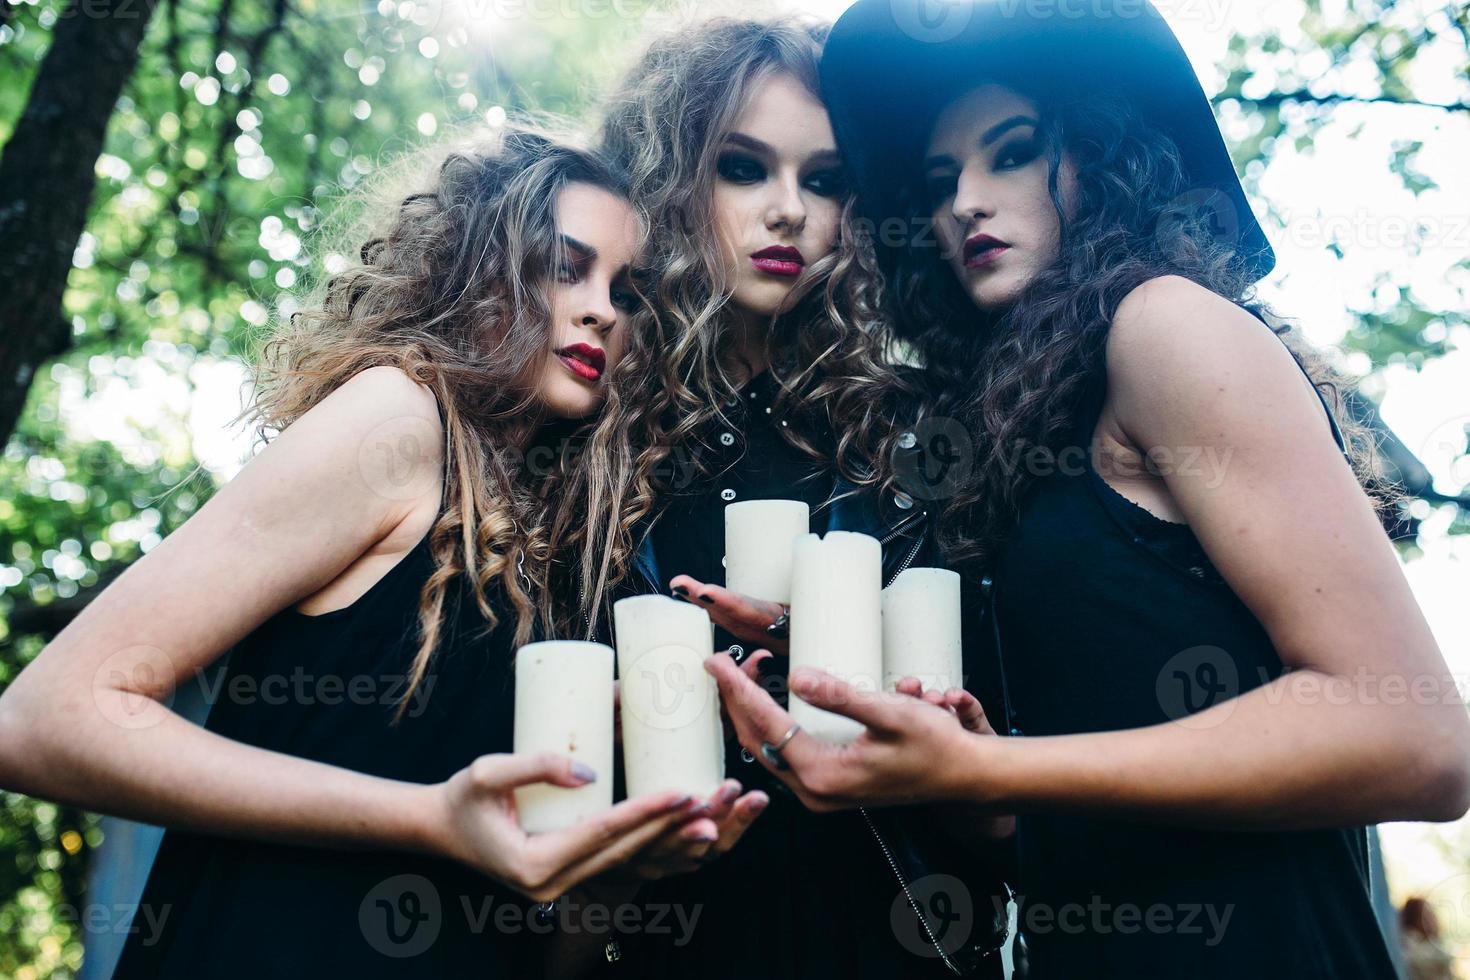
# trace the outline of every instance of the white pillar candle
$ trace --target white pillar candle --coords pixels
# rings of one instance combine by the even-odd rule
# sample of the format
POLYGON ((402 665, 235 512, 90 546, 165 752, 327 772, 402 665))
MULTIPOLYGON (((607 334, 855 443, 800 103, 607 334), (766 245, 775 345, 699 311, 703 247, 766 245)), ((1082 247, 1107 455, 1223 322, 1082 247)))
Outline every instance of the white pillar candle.
POLYGON ((884 687, 891 692, 899 679, 909 675, 920 679, 926 689, 945 690, 962 685, 962 661, 960 576, 955 572, 934 568, 911 568, 900 573, 882 595, 884 687))
POLYGON ((805 502, 788 500, 752 500, 727 505, 725 509, 726 545, 726 588, 747 596, 785 604, 790 602, 792 575, 792 547, 795 540, 809 532, 810 508, 805 502))
MULTIPOLYGON (((874 537, 857 533, 834 531, 821 538, 811 533, 795 541, 790 626, 790 666, 793 671, 800 667, 816 668, 835 675, 869 696, 878 691, 882 673, 881 546, 874 537)), ((864 730, 861 724, 849 718, 811 706, 792 693, 789 707, 794 720, 808 733, 836 744, 855 740, 864 730)))
POLYGON ((613 650, 604 644, 570 641, 552 641, 527 644, 517 651, 515 669, 514 751, 518 753, 552 752, 568 756, 591 767, 597 774, 596 781, 573 789, 541 783, 516 788, 515 797, 522 828, 532 833, 562 829, 611 807, 614 781, 613 760, 613 650))
POLYGON ((625 773, 628 796, 674 790, 700 797, 712 796, 724 777, 724 742, 717 683, 704 669, 704 662, 713 652, 710 618, 705 610, 670 598, 650 595, 623 599, 614 604, 625 773))

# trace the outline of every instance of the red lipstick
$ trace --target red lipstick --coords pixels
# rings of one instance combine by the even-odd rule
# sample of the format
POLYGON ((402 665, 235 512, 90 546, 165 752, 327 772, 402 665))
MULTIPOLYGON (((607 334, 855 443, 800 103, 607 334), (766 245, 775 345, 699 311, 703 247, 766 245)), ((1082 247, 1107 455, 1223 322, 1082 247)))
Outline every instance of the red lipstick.
POLYGON ((788 246, 771 246, 752 254, 751 259, 757 269, 768 274, 785 277, 795 277, 800 275, 806 263, 804 258, 798 249, 788 246))
POLYGON ((596 382, 604 372, 606 356, 603 350, 584 343, 576 343, 559 349, 554 352, 561 362, 574 374, 584 380, 596 382))
POLYGON ((983 267, 993 262, 1010 247, 1008 243, 987 234, 978 234, 966 240, 963 249, 964 266, 968 269, 975 269, 983 267))

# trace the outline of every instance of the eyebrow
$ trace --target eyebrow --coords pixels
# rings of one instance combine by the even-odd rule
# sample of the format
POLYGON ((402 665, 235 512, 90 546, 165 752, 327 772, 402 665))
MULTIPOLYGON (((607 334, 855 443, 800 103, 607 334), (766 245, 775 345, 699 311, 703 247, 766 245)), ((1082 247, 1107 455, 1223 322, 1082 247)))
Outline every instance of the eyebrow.
POLYGON ((597 249, 565 233, 561 233, 559 236, 564 245, 571 250, 579 252, 587 259, 595 260, 598 255, 597 249))
MULTIPOLYGON (((595 262, 600 255, 596 248, 565 233, 559 233, 559 237, 563 244, 568 250, 581 253, 578 262, 595 262)), ((613 279, 629 278, 633 270, 633 263, 626 263, 614 273, 613 279)))
MULTIPOLYGON (((979 146, 987 146, 994 142, 1011 130, 1020 126, 1027 125, 1038 128, 1039 123, 1036 119, 1023 115, 1014 115, 989 128, 982 134, 979 142, 979 146)), ((955 161, 950 156, 941 154, 926 158, 924 162, 924 169, 928 170, 943 165, 954 165, 955 161)))
MULTIPOLYGON (((751 136, 738 132, 733 132, 726 135, 724 142, 745 148, 749 150, 769 156, 775 156, 776 152, 773 147, 763 141, 751 136)), ((824 148, 811 155, 810 159, 824 162, 839 163, 841 158, 836 148, 824 148)))

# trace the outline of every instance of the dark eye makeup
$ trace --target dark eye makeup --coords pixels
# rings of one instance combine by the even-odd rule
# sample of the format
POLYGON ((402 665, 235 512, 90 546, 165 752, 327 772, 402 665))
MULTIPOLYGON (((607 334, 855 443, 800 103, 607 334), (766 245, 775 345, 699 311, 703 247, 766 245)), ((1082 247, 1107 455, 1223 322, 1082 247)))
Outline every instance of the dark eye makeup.
MULTIPOLYGON (((726 152, 717 157, 716 172, 720 178, 734 184, 748 185, 758 183, 769 176, 768 168, 760 161, 750 156, 736 152, 726 152)), ((819 196, 834 199, 844 197, 848 192, 848 184, 845 172, 841 167, 826 166, 812 171, 803 178, 802 187, 819 196)))
POLYGON ((722 179, 738 184, 752 184, 764 179, 767 174, 766 168, 758 161, 751 157, 739 153, 726 152, 717 157, 716 172, 722 179))
MULTIPOLYGON (((1037 159, 1042 154, 1042 145, 1036 134, 1011 140, 1000 147, 994 154, 991 170, 998 172, 1020 169, 1037 159)), ((941 171, 925 175, 924 190, 927 201, 934 206, 956 195, 959 173, 941 171)))
POLYGON ((998 150, 994 159, 994 167, 998 170, 1017 169, 1028 164, 1037 158, 1041 153, 1040 141, 1034 136, 1015 140, 1007 143, 998 150))
POLYGON ((624 313, 630 313, 636 310, 640 302, 637 294, 625 285, 615 285, 611 291, 611 299, 614 306, 624 313))

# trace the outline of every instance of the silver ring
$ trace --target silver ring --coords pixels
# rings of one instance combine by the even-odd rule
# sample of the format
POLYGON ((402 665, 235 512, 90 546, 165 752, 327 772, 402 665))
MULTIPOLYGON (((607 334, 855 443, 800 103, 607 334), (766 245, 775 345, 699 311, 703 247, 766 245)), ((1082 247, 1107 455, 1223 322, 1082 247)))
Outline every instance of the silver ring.
POLYGON ((783 611, 779 617, 766 627, 765 632, 772 637, 784 639, 789 637, 790 610, 788 609, 783 611))
POLYGON ((789 765, 781 754, 781 750, 790 742, 801 729, 800 724, 793 724, 777 743, 762 742, 761 751, 764 758, 779 770, 789 770, 789 765))

